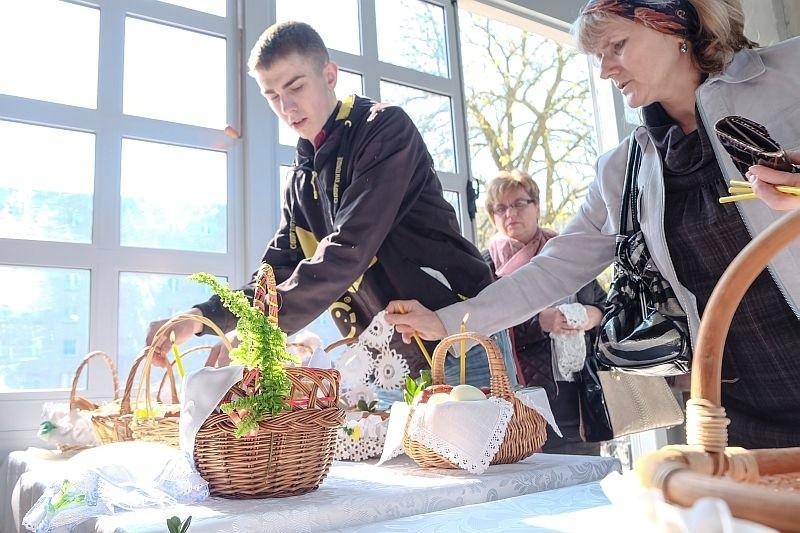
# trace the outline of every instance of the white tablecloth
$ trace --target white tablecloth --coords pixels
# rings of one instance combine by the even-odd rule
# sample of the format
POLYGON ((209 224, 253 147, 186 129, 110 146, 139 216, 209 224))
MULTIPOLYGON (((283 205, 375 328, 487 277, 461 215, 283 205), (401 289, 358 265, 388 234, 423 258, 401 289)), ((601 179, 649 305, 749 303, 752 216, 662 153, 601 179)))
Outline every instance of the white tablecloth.
POLYGON ((456 531, 460 533, 475 532, 511 532, 515 531, 536 532, 609 532, 636 531, 624 529, 625 523, 631 521, 619 516, 604 494, 598 481, 584 484, 440 511, 339 530, 344 533, 403 532, 447 532, 456 531))
MULTIPOLYGON (((127 533, 164 532, 166 519, 174 515, 183 519, 192 515, 191 533, 211 532, 288 531, 326 531, 358 526, 473 504, 593 482, 620 468, 618 460, 609 458, 537 454, 517 464, 492 466, 483 475, 472 475, 462 470, 422 469, 403 455, 380 467, 370 463, 334 462, 327 478, 317 491, 296 497, 253 500, 231 500, 211 498, 197 505, 145 510, 90 519, 79 526, 76 531, 127 533)), ((58 482, 63 463, 56 455, 38 450, 11 453, 0 474, 4 487, 0 488, 0 495, 11 494, 11 508, 3 511, 2 533, 18 532, 19 519, 39 497, 48 483, 58 482)))

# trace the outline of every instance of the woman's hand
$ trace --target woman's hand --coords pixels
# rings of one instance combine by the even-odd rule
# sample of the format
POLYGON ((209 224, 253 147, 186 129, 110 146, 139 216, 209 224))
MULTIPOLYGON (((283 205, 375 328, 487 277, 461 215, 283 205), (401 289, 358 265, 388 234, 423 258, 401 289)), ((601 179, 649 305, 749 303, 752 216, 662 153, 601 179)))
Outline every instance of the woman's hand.
MULTIPOLYGON (((785 186, 800 187, 800 173, 793 173, 781 171, 762 165, 755 165, 748 168, 747 177, 752 185, 753 192, 772 209, 783 211, 800 207, 800 196, 777 191, 776 186, 785 186)), ((800 152, 791 152, 787 154, 791 163, 800 164, 800 152)))
POLYGON ((556 308, 549 308, 545 309, 539 313, 539 323, 542 331, 549 333, 581 333, 598 326, 603 316, 601 311, 596 307, 589 305, 583 305, 587 313, 587 319, 584 323, 573 326, 571 326, 562 312, 556 308))
MULTIPOLYGON (((184 321, 175 325, 174 329, 172 330, 175 334, 175 344, 179 345, 188 340, 193 335, 201 331, 203 326, 200 322, 190 321, 184 321)), ((168 351, 172 349, 172 344, 169 334, 162 336, 159 343, 154 352, 152 364, 158 367, 167 367, 168 351)), ((150 323, 146 337, 145 345, 149 346, 153 343, 155 334, 169 319, 161 319, 150 323)), ((202 316, 202 312, 197 307, 180 314, 191 314, 202 316)))
POLYGON ((396 331, 400 332, 405 343, 410 343, 415 333, 425 340, 438 340, 445 337, 447 333, 443 324, 436 313, 426 308, 416 300, 394 300, 387 305, 385 318, 387 322, 395 327, 396 331))
POLYGON ((576 333, 582 331, 578 328, 569 326, 567 319, 561 311, 554 307, 543 309, 539 314, 539 324, 542 330, 547 333, 576 333))

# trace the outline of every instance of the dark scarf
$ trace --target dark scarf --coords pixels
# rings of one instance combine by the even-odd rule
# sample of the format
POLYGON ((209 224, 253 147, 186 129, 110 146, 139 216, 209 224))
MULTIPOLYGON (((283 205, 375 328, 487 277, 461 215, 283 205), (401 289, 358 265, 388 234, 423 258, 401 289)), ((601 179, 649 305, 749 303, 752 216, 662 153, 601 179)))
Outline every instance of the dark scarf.
POLYGON ((596 13, 619 16, 638 23, 662 33, 679 36, 692 40, 698 35, 700 27, 699 18, 696 10, 690 0, 590 0, 582 10, 581 15, 596 13))

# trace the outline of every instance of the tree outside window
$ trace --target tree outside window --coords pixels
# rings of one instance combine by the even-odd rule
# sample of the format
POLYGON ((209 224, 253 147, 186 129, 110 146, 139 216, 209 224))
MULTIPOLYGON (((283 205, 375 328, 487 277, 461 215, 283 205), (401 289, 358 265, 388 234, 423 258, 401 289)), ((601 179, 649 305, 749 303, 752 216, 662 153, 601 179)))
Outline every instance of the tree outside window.
MULTIPOLYGON (((500 170, 520 169, 527 172, 535 179, 541 190, 541 226, 560 229, 575 213, 594 175, 593 165, 597 155, 595 125, 589 79, 589 66, 584 57, 573 48, 505 23, 461 10, 459 14, 472 174, 480 189, 500 170)), ((479 208, 476 218, 477 246, 484 249, 495 230, 483 209, 479 208)))

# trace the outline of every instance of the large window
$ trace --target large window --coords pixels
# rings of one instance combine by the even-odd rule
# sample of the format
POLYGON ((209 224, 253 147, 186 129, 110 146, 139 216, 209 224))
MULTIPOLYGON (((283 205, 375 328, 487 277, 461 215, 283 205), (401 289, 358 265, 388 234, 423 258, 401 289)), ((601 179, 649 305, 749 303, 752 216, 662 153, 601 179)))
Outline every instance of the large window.
MULTIPOLYGON (((42 401, 65 400, 77 363, 90 349, 107 351, 117 363, 123 381, 142 346, 149 322, 190 307, 209 296, 206 287, 186 280, 186 274, 204 270, 237 286, 250 277, 279 222, 281 193, 293 158, 297 135, 280 125, 244 68, 249 49, 264 29, 275 21, 303 19, 319 30, 340 70, 337 94, 360 93, 379 101, 401 105, 418 127, 434 159, 444 191, 468 237, 475 235, 466 188, 469 175, 489 176, 480 165, 487 156, 469 152, 476 139, 468 131, 464 90, 478 90, 470 72, 490 78, 479 53, 466 51, 475 29, 461 34, 463 62, 459 54, 458 18, 469 27, 477 21, 447 0, 5 0, 0 3, 0 371, 0 428, 0 451, 34 444, 42 401)), ((102 364, 91 364, 79 386, 81 394, 96 399, 111 397, 111 382, 102 364)), ((562 174, 583 180, 583 164, 592 160, 591 148, 564 158, 562 174)), ((311 327, 328 343, 340 336, 325 315, 311 327)), ((576 60, 565 71, 577 91, 583 91, 581 68, 576 60)), ((519 28, 498 27, 490 37, 518 36, 519 28)), ((560 118, 552 126, 569 143, 569 132, 560 118)), ((203 354, 186 361, 192 368, 203 364, 203 354)), ((578 114, 591 113, 579 105, 566 112, 578 114)), ((525 4, 522 0, 508 0, 509 6, 525 4)), ((214 340, 199 338, 194 343, 210 344, 214 340)), ((544 58, 545 43, 535 53, 544 58)))
MULTIPOLYGON (((202 269, 223 277, 241 279, 244 217, 238 216, 243 179, 240 142, 224 132, 228 125, 241 130, 239 96, 242 78, 241 51, 235 1, 144 2, 137 0, 10 0, 0 3, 0 143, 3 155, 0 159, 0 400, 28 400, 0 410, 0 428, 19 430, 25 443, 34 437, 42 400, 66 400, 76 367, 89 350, 104 350, 116 360, 122 380, 144 344, 148 322, 184 309, 208 296, 205 287, 185 280, 185 275, 202 269)), ((92 364, 79 385, 80 394, 96 398, 111 396, 111 382, 101 364, 92 364)))

